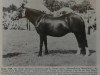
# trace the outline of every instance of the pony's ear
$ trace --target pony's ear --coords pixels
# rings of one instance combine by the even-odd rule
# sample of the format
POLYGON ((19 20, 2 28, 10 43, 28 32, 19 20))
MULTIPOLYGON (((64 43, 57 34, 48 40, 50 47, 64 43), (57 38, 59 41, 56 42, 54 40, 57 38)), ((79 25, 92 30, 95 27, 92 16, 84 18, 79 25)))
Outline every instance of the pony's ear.
POLYGON ((27 0, 23 0, 21 4, 21 6, 23 9, 28 2, 27 1, 27 0))
POLYGON ((23 0, 23 2, 26 6, 27 2, 28 4, 27 0, 23 0))

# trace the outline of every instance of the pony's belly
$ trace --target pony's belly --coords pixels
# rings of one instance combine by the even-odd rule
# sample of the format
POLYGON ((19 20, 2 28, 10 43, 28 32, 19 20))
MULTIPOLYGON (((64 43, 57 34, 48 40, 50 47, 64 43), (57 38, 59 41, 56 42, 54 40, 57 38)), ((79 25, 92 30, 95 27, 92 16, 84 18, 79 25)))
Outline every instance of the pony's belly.
POLYGON ((58 31, 57 29, 57 31, 55 30, 49 32, 46 34, 54 37, 60 37, 65 35, 70 32, 68 31, 70 30, 65 29, 67 30, 63 29, 58 31))
POLYGON ((47 34, 50 36, 57 37, 61 37, 67 34, 68 33, 64 34, 47 34))

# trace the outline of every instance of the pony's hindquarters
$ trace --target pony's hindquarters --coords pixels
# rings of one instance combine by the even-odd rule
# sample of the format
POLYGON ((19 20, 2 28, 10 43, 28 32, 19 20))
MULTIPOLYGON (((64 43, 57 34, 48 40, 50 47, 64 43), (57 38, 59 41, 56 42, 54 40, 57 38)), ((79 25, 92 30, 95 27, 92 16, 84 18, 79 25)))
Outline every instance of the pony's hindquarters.
POLYGON ((80 50, 79 52, 78 50, 78 55, 80 51, 80 53, 80 54, 85 55, 89 55, 88 45, 86 35, 85 24, 83 19, 81 19, 83 18, 78 15, 74 14, 72 14, 72 16, 71 14, 69 18, 70 22, 70 27, 71 25, 70 29, 71 28, 73 33, 75 34, 78 44, 80 50))

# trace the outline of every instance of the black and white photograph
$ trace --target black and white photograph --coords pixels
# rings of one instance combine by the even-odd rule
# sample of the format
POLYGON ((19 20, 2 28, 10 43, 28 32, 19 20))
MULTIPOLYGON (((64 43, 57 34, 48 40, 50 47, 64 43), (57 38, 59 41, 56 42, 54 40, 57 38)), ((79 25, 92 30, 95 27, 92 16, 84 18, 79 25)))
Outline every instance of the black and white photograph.
POLYGON ((3 0, 3 6, 2 10, 3 14, 2 19, 3 19, 2 24, 2 29, 3 35, 2 33, 3 38, 2 43, 3 41, 2 56, 2 65, 5 67, 16 67, 20 66, 24 67, 28 66, 32 67, 37 66, 83 66, 96 66, 97 64, 96 60, 97 62, 96 55, 97 57, 96 40, 96 33, 97 27, 96 20, 96 0, 3 0))

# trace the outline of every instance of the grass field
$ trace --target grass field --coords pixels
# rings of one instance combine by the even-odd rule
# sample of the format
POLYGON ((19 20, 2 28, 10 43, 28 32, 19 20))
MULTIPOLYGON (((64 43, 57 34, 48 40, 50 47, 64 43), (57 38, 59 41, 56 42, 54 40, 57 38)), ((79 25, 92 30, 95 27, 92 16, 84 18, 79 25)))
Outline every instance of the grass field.
MULTIPOLYGON (((92 66, 96 65, 96 46, 95 48, 96 43, 96 39, 95 34, 87 35, 88 42, 89 48, 91 55, 87 57, 85 57, 81 55, 75 55, 76 51, 78 46, 77 47, 77 42, 74 35, 72 33, 68 34, 65 36, 57 38, 56 37, 52 37, 48 36, 48 44, 49 54, 47 55, 42 54, 44 55, 41 57, 36 56, 38 55, 39 47, 39 37, 35 30, 34 31, 18 30, 3 30, 3 65, 6 66, 77 66, 75 65, 80 66, 80 65, 83 66, 92 66)), ((43 51, 44 53, 44 48, 43 47, 43 51)))

